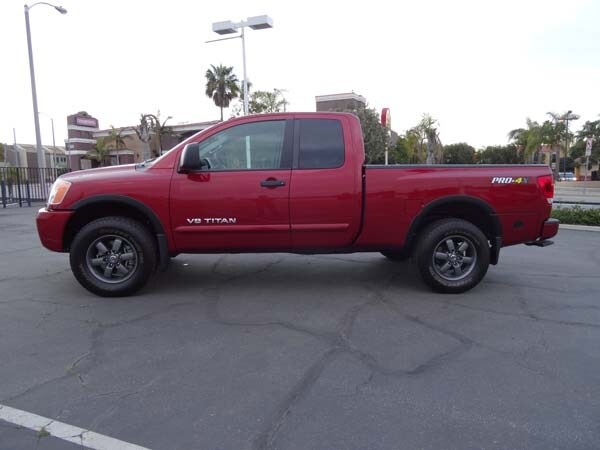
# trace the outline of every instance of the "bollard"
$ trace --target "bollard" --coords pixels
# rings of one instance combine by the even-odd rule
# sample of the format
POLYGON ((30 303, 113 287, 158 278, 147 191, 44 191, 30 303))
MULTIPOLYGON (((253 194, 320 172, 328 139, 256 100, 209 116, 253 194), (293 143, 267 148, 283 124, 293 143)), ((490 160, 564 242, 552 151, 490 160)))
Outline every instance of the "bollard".
POLYGON ((31 207, 31 201, 30 186, 29 179, 27 179, 26 182, 26 198, 28 206, 29 207, 31 207))
POLYGON ((3 208, 6 208, 7 203, 6 192, 6 188, 5 181, 3 180, 0 181, 1 192, 2 202, 3 208))
POLYGON ((17 184, 17 188, 19 203, 19 207, 22 207, 22 197, 21 188, 20 171, 18 167, 16 173, 17 184))

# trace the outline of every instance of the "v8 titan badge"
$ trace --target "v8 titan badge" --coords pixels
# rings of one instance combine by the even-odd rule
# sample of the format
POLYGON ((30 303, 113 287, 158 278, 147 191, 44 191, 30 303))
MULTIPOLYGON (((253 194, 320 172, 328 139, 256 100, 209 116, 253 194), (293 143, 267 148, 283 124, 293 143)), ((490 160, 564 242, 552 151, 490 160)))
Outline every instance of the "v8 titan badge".
POLYGON ((527 184, 528 182, 528 178, 526 177, 493 177, 491 183, 494 184, 527 184))

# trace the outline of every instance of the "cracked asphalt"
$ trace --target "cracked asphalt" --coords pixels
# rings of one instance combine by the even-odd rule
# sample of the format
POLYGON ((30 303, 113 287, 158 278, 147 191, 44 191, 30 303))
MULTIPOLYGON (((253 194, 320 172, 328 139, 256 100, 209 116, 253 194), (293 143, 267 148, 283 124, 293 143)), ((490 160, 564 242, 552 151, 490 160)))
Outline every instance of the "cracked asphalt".
MULTIPOLYGON (((411 264, 390 262, 378 254, 304 256, 281 254, 257 255, 180 255, 137 296, 120 299, 99 299, 81 288, 70 273, 67 255, 48 252, 40 245, 34 226, 35 208, 0 210, 0 403, 153 449, 571 449, 598 449, 600 440, 600 233, 562 230, 551 247, 541 249, 522 246, 503 249, 500 262, 477 288, 458 297, 431 293, 421 282, 411 264)), ((0 421, 0 449, 71 449, 75 445, 0 421)))

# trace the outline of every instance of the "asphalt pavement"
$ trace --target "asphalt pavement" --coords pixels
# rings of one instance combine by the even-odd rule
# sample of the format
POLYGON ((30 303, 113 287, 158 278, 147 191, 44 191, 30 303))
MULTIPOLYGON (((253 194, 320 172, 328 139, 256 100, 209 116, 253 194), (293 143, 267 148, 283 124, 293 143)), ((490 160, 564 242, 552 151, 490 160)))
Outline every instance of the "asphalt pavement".
MULTIPOLYGON (((180 255, 136 297, 104 300, 87 292, 73 279, 66 254, 51 253, 41 247, 34 228, 34 208, 0 210, 0 417, 7 407, 49 418, 48 430, 55 421, 150 449, 461 449, 596 449, 600 447, 600 232, 562 230, 555 239, 556 245, 544 248, 520 246, 502 249, 499 266, 492 266, 483 282, 468 293, 453 296, 431 293, 418 278, 411 263, 393 263, 378 254, 304 256, 283 254, 249 255, 180 255)), ((0 419, 0 449, 68 449, 80 446, 0 419)))

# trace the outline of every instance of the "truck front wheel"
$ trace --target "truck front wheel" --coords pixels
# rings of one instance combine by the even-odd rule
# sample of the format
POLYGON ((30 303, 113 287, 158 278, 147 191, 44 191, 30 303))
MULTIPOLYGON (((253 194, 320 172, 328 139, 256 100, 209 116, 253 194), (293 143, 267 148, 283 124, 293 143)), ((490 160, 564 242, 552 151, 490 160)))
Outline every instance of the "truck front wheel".
POLYGON ((443 219, 430 224, 420 235, 415 254, 417 266, 423 280, 435 291, 447 293, 459 293, 467 291, 479 283, 489 268, 490 250, 487 238, 479 228, 467 221, 460 219, 443 219))
POLYGON ((85 225, 76 235, 72 243, 70 251, 70 264, 74 275, 80 284, 89 291, 100 296, 110 297, 130 295, 143 287, 154 270, 156 265, 156 243, 152 236, 144 226, 137 221, 124 217, 115 216, 97 219, 85 225))

